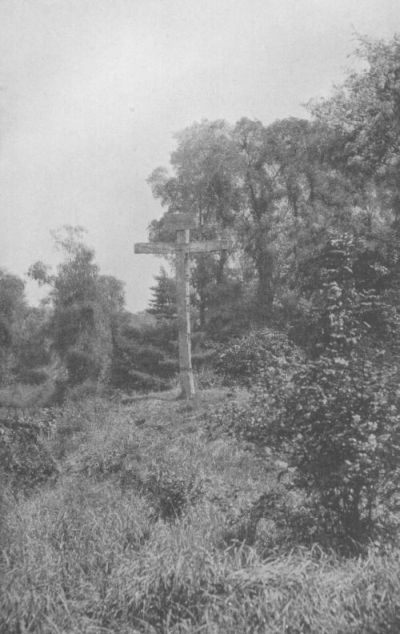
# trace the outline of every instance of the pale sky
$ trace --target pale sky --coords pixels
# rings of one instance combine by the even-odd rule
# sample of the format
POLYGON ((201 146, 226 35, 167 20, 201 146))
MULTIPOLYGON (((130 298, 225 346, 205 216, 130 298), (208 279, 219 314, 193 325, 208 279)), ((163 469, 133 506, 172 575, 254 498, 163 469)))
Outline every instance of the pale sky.
MULTIPOLYGON (((400 0, 0 0, 0 210, 1 216, 0 267, 24 277, 30 265, 38 259, 54 265, 59 256, 53 249, 50 231, 64 224, 82 225, 88 230, 87 243, 94 247, 102 273, 113 275, 126 283, 127 308, 134 311, 146 308, 152 283, 163 261, 151 255, 133 255, 133 243, 147 241, 147 225, 164 212, 153 198, 145 179, 158 165, 167 165, 175 145, 173 134, 196 121, 222 118, 234 124, 241 117, 257 118, 265 124, 289 116, 307 116, 302 104, 313 98, 328 95, 334 83, 340 83, 354 62, 350 56, 356 45, 355 32, 385 39, 400 31, 400 0)), ((32 304, 39 296, 31 282, 26 288, 32 304)))

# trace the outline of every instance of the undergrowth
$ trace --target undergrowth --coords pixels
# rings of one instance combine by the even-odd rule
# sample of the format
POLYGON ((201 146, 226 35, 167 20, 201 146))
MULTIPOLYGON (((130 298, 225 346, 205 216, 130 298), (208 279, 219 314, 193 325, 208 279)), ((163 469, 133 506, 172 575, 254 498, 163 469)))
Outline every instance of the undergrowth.
MULTIPOLYGON (((167 398, 148 398, 124 404, 93 399, 34 415, 35 421, 42 417, 41 443, 57 465, 57 477, 40 480, 40 486, 27 490, 3 487, 1 536, 1 581, 0 634, 27 632, 43 634, 80 633, 244 633, 397 633, 400 628, 400 557, 395 548, 382 553, 372 546, 365 557, 346 559, 314 545, 308 526, 306 501, 292 486, 283 463, 268 453, 253 454, 242 440, 206 435, 206 422, 217 405, 228 398, 226 390, 216 389, 205 392, 194 405, 167 398)), ((228 397, 241 401, 244 393, 237 392, 228 397)))

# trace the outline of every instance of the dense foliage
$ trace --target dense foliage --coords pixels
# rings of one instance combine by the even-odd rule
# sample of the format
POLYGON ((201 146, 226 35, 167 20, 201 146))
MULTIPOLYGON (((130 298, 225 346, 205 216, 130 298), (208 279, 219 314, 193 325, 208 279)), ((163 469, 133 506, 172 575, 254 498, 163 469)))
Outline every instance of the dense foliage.
MULTIPOLYGON (((178 133, 169 169, 156 168, 148 179, 154 195, 165 209, 164 215, 150 226, 150 238, 155 241, 174 240, 166 221, 168 215, 182 210, 193 215, 198 225, 192 232, 192 239, 204 240, 227 236, 231 246, 228 252, 195 255, 192 267, 192 314, 195 353, 199 359, 211 358, 209 346, 245 335, 252 329, 266 326, 286 333, 301 348, 315 358, 322 343, 318 338, 318 301, 314 289, 318 287, 319 255, 332 236, 346 233, 354 238, 355 259, 354 270, 356 289, 380 296, 393 313, 397 312, 399 272, 398 223, 398 78, 400 63, 398 36, 387 42, 361 39, 357 53, 362 64, 326 99, 310 105, 308 119, 289 118, 266 125, 243 117, 233 125, 223 120, 198 122, 178 133)), ((127 390, 151 384, 151 378, 171 380, 177 352, 172 347, 173 333, 166 333, 175 318, 175 284, 163 268, 157 278, 148 310, 156 317, 156 326, 133 333, 123 312, 123 285, 112 277, 100 274, 93 251, 84 243, 82 229, 67 227, 54 235, 63 259, 53 274, 40 261, 31 267, 30 276, 50 288, 48 307, 33 311, 25 305, 22 281, 3 271, 0 283, 1 382, 19 379, 38 383, 46 378, 47 369, 60 363, 67 371, 70 387, 88 381, 100 385, 110 381, 127 390), (152 361, 146 362, 146 346, 152 361)), ((394 341, 382 340, 380 313, 369 314, 370 331, 387 350, 394 341)))
POLYGON ((148 179, 154 194, 165 208, 165 215, 150 226, 152 240, 171 241, 165 217, 177 211, 189 211, 198 221, 192 237, 199 240, 230 236, 230 252, 194 257, 192 267, 193 363, 204 370, 203 383, 210 385, 188 404, 176 399, 172 391, 154 395, 133 393, 173 387, 177 371, 177 329, 174 280, 161 268, 147 313, 133 315, 124 309, 123 283, 101 273, 80 229, 67 227, 55 235, 62 259, 54 273, 40 262, 31 266, 30 275, 50 289, 47 302, 33 310, 25 301, 23 280, 0 271, 0 573, 0 632, 124 632, 303 633, 316 634, 398 632, 400 628, 399 488, 400 484, 400 357, 399 122, 400 42, 397 36, 390 43, 361 40, 358 54, 364 65, 327 99, 310 106, 310 120, 290 118, 267 125, 243 117, 234 126, 222 121, 196 123, 178 134, 170 172, 159 167, 148 179))
MULTIPOLYGON (((290 482, 273 502, 264 491, 249 509, 232 521, 232 540, 253 542, 259 517, 270 518, 272 507, 283 535, 292 536, 296 525, 300 533, 324 544, 362 548, 371 539, 393 536, 396 528, 396 489, 399 483, 400 426, 399 377, 400 361, 399 116, 400 44, 397 36, 390 42, 361 40, 357 54, 363 65, 326 99, 310 105, 308 119, 289 118, 266 125, 243 117, 233 125, 221 120, 196 123, 177 134, 170 171, 159 167, 149 176, 149 184, 166 213, 149 227, 151 241, 173 241, 167 220, 169 215, 184 210, 197 220, 191 239, 204 240, 229 237, 229 251, 193 256, 191 281, 194 365, 233 388, 250 391, 250 398, 226 403, 208 424, 210 434, 229 432, 263 458, 274 450, 284 459, 283 476, 290 482), (288 512, 295 497, 302 502, 288 512)), ((50 288, 46 303, 34 310, 25 303, 23 280, 1 270, 0 278, 0 404, 15 404, 9 392, 20 382, 33 389, 28 403, 55 403, 112 388, 126 392, 158 390, 173 387, 177 374, 176 282, 162 269, 156 279, 147 315, 140 319, 124 309, 123 283, 100 272, 93 250, 84 243, 82 229, 65 227, 54 236, 62 258, 54 273, 39 261, 30 268, 30 276, 50 288)), ((175 471, 169 462, 163 475, 154 470, 137 479, 165 520, 179 517, 203 492, 186 472, 175 471)), ((18 453, 41 456, 37 442, 16 426, 11 436, 6 424, 2 435, 8 470, 18 472, 18 453)))
MULTIPOLYGON (((53 427, 47 438, 47 450, 57 462, 57 478, 50 478, 27 496, 4 497, 0 525, 1 556, 0 631, 5 633, 22 631, 53 632, 194 632, 280 634, 284 631, 335 634, 340 630, 359 634, 399 631, 400 563, 397 549, 381 553, 372 546, 366 556, 348 560, 309 545, 314 535, 306 533, 307 507, 296 491, 286 490, 273 459, 258 458, 235 440, 205 440, 201 423, 227 396, 227 392, 206 391, 194 410, 175 400, 146 399, 129 405, 97 399, 85 400, 48 412, 53 427), (290 518, 297 520, 290 530, 290 518)), ((37 475, 42 474, 42 466, 36 462, 37 475)))
POLYGON ((172 378, 176 375, 178 367, 177 350, 177 326, 175 320, 161 318, 156 321, 150 321, 139 328, 131 325, 129 317, 120 322, 114 334, 113 345, 113 360, 111 370, 111 384, 115 387, 129 391, 133 389, 146 390, 165 389, 170 387, 172 378))
POLYGON ((353 245, 351 240, 330 240, 321 257, 321 282, 319 302, 319 356, 309 361, 302 370, 295 375, 293 389, 286 403, 285 414, 278 434, 290 442, 290 449, 302 483, 309 490, 318 492, 318 502, 326 513, 326 521, 354 540, 372 536, 373 530, 385 523, 383 515, 391 506, 382 506, 398 487, 400 448, 400 395, 398 391, 399 366, 392 360, 388 363, 382 350, 376 350, 366 338, 370 325, 367 319, 377 310, 384 319, 384 308, 375 296, 356 290, 352 261, 353 245))
POLYGON ((51 309, 48 326, 51 335, 52 347, 63 363, 68 373, 68 383, 72 386, 91 380, 100 384, 106 382, 109 376, 112 353, 112 333, 116 318, 122 312, 124 304, 123 283, 110 276, 100 275, 98 267, 94 261, 94 253, 82 240, 82 229, 67 226, 54 235, 56 244, 65 257, 54 274, 50 273, 45 265, 40 262, 35 263, 30 270, 30 275, 41 284, 49 285, 51 289, 50 293, 51 309))
POLYGON ((306 492, 314 509, 315 528, 344 544, 356 544, 397 529, 397 520, 391 512, 397 508, 398 500, 400 445, 400 393, 398 389, 400 367, 391 349, 387 355, 382 347, 389 335, 392 341, 399 341, 399 320, 393 313, 393 307, 385 304, 383 298, 362 288, 358 289, 354 266, 360 257, 349 235, 331 239, 318 255, 318 284, 315 277, 309 310, 313 317, 313 333, 311 353, 303 358, 293 355, 294 348, 281 344, 279 356, 273 356, 270 341, 268 350, 261 332, 243 339, 224 354, 231 377, 253 377, 253 394, 248 404, 225 407, 216 417, 228 431, 258 446, 272 447, 284 453, 292 469, 293 482, 306 492), (381 321, 380 338, 370 335, 376 318, 381 321))
POLYGON ((261 383, 265 389, 269 389, 276 384, 276 375, 281 380, 284 374, 292 372, 302 359, 301 350, 292 343, 285 334, 265 328, 252 331, 226 346, 221 346, 215 365, 216 371, 222 375, 226 383, 234 382, 249 388, 261 383))

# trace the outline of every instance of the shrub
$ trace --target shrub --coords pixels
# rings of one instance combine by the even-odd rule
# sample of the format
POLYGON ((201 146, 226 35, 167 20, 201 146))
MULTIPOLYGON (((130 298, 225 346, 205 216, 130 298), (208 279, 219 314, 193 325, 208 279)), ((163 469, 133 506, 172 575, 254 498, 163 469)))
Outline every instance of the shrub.
POLYGON ((201 480, 199 480, 194 472, 186 473, 184 469, 179 465, 174 466, 165 461, 163 465, 158 465, 145 475, 142 484, 142 488, 143 492, 149 494, 157 515, 163 519, 173 519, 180 516, 187 505, 197 500, 201 495, 203 491, 201 480))
POLYGON ((43 426, 35 422, 29 417, 15 414, 14 418, 0 418, 0 461, 3 479, 10 487, 15 492, 21 491, 26 492, 31 490, 50 479, 54 479, 58 472, 57 464, 43 441, 43 426))
POLYGON ((112 387, 123 390, 160 390, 169 388, 171 380, 175 377, 178 370, 176 331, 176 324, 166 320, 160 320, 154 325, 148 324, 140 328, 135 328, 128 325, 122 326, 114 338, 114 350, 110 376, 112 387))
POLYGON ((385 514, 381 503, 389 504, 394 491, 400 482, 400 473, 398 467, 400 456, 400 395, 393 389, 390 377, 394 370, 379 366, 377 361, 355 357, 349 360, 338 357, 324 356, 314 362, 310 362, 294 379, 294 388, 286 407, 286 416, 281 425, 281 439, 291 442, 291 455, 298 472, 298 482, 308 490, 317 492, 317 501, 325 511, 324 523, 333 532, 352 540, 363 541, 373 536, 375 532, 384 528, 385 514))
POLYGON ((278 374, 280 378, 301 360, 302 356, 300 349, 293 345, 285 334, 265 328, 253 331, 227 346, 223 347, 219 354, 215 365, 217 372, 223 376, 226 383, 234 382, 247 387, 253 387, 254 383, 261 380, 266 387, 275 382, 278 374))
POLYGON ((250 398, 229 401, 211 416, 208 425, 210 431, 218 430, 217 435, 223 431, 236 437, 259 446, 271 445, 274 430, 281 422, 287 397, 292 387, 292 376, 301 365, 303 357, 301 350, 290 342, 284 334, 265 329, 259 331, 255 331, 237 341, 234 345, 223 350, 220 354, 217 366, 217 372, 223 375, 225 382, 234 382, 251 389, 250 398))
POLYGON ((195 371, 195 381, 197 386, 199 390, 205 390, 214 388, 221 387, 222 382, 222 378, 220 374, 217 374, 213 368, 203 367, 195 371))
MULTIPOLYGON (((295 372, 285 376, 284 368, 293 366, 279 366, 279 359, 272 359, 273 365, 261 377, 248 404, 234 405, 222 412, 221 421, 229 431, 259 446, 272 446, 289 456, 297 475, 296 482, 307 494, 316 531, 330 533, 336 544, 342 544, 347 548, 356 543, 361 543, 396 528, 392 513, 396 488, 400 482, 400 392, 398 388, 400 369, 392 358, 388 363, 369 335, 368 316, 390 314, 388 325, 394 339, 396 335, 396 319, 379 298, 356 289, 352 265, 352 241, 347 236, 329 241, 320 257, 319 287, 315 289, 315 313, 317 337, 313 358, 294 364, 295 372)), ((235 354, 237 359, 236 371, 246 374, 248 367, 256 367, 257 355, 242 355, 240 348, 230 354, 228 367, 235 368, 235 354)), ((258 349, 254 342, 251 350, 258 349)))
POLYGON ((387 518, 393 491, 400 481, 399 463, 400 455, 400 393, 397 388, 399 369, 393 361, 389 365, 380 351, 375 350, 368 335, 370 316, 380 314, 383 320, 388 316, 387 322, 393 337, 398 339, 396 318, 380 299, 370 293, 357 290, 354 272, 353 240, 347 236, 331 239, 321 254, 317 306, 320 356, 307 362, 294 378, 294 387, 287 400, 285 418, 281 418, 280 438, 290 442, 293 461, 298 471, 300 484, 315 495, 324 512, 323 522, 330 532, 343 536, 345 541, 365 541, 388 527, 387 518))

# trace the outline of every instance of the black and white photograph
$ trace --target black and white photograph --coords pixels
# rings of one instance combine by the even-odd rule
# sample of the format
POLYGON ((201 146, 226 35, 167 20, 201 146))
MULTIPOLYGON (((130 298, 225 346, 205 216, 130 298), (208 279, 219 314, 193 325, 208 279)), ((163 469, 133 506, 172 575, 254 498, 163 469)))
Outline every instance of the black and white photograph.
POLYGON ((400 0, 0 0, 0 634, 400 634, 400 0))

